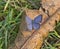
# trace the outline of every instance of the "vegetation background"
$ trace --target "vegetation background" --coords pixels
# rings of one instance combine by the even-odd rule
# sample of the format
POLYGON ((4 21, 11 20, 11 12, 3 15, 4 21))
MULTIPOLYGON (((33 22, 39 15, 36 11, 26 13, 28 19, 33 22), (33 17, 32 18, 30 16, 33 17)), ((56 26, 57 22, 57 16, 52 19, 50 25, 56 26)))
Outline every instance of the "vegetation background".
MULTIPOLYGON (((21 22, 20 23, 21 19, 21 18, 23 14, 23 8, 35 9, 39 9, 40 5, 40 0, 0 0, 0 49, 8 49, 6 48, 10 45, 8 44, 12 44, 14 41, 18 32, 19 26, 19 25, 21 22)), ((55 29, 52 31, 51 32, 48 36, 44 42, 43 47, 42 45, 41 49, 60 49, 60 21, 58 24, 57 22, 55 29)))

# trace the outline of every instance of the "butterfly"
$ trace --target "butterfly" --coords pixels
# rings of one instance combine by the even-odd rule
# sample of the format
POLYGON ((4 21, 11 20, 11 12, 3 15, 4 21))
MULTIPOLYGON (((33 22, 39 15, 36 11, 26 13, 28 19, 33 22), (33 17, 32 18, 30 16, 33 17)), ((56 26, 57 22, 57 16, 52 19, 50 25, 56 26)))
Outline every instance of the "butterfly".
POLYGON ((31 20, 27 15, 26 17, 26 21, 28 30, 34 30, 32 29, 36 30, 39 29, 42 21, 42 15, 38 15, 38 16, 33 19, 35 20, 31 20))

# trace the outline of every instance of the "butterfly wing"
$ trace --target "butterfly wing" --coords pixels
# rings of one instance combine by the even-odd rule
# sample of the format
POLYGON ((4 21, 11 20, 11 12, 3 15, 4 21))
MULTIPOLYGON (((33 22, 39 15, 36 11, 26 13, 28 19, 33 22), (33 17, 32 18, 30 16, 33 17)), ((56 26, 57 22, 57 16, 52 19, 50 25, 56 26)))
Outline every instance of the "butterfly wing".
POLYGON ((28 30, 32 30, 32 21, 27 15, 26 17, 26 21, 28 30))
POLYGON ((41 23, 42 21, 42 15, 38 15, 34 20, 35 23, 41 23))
POLYGON ((42 22, 42 15, 38 15, 33 21, 33 28, 36 30, 40 28, 40 24, 38 24, 42 22))
POLYGON ((38 23, 33 23, 33 29, 36 30, 40 28, 40 24, 38 23))

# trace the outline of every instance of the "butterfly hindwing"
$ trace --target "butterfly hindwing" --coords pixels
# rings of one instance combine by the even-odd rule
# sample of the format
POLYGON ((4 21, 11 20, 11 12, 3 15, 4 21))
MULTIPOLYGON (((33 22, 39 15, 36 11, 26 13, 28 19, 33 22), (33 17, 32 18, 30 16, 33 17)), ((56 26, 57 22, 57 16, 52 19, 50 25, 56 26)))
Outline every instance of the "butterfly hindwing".
POLYGON ((32 29, 32 24, 30 24, 28 25, 27 23, 27 27, 30 32, 32 29))
POLYGON ((33 23, 33 29, 36 30, 40 28, 40 24, 38 23, 33 23))
POLYGON ((26 21, 28 30, 32 30, 32 21, 27 15, 26 17, 26 21))

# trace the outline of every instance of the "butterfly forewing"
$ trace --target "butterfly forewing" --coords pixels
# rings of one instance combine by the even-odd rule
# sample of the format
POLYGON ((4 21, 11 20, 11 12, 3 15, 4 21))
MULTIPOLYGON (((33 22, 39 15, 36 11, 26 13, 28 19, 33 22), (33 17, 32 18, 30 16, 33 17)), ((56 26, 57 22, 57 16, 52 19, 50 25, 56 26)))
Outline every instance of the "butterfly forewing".
POLYGON ((41 23, 42 21, 42 15, 38 15, 34 20, 33 22, 37 23, 41 23))
POLYGON ((32 21, 27 15, 26 18, 26 22, 27 24, 31 24, 32 22, 32 21))
POLYGON ((28 30, 32 30, 32 21, 27 15, 26 17, 26 21, 28 30))

